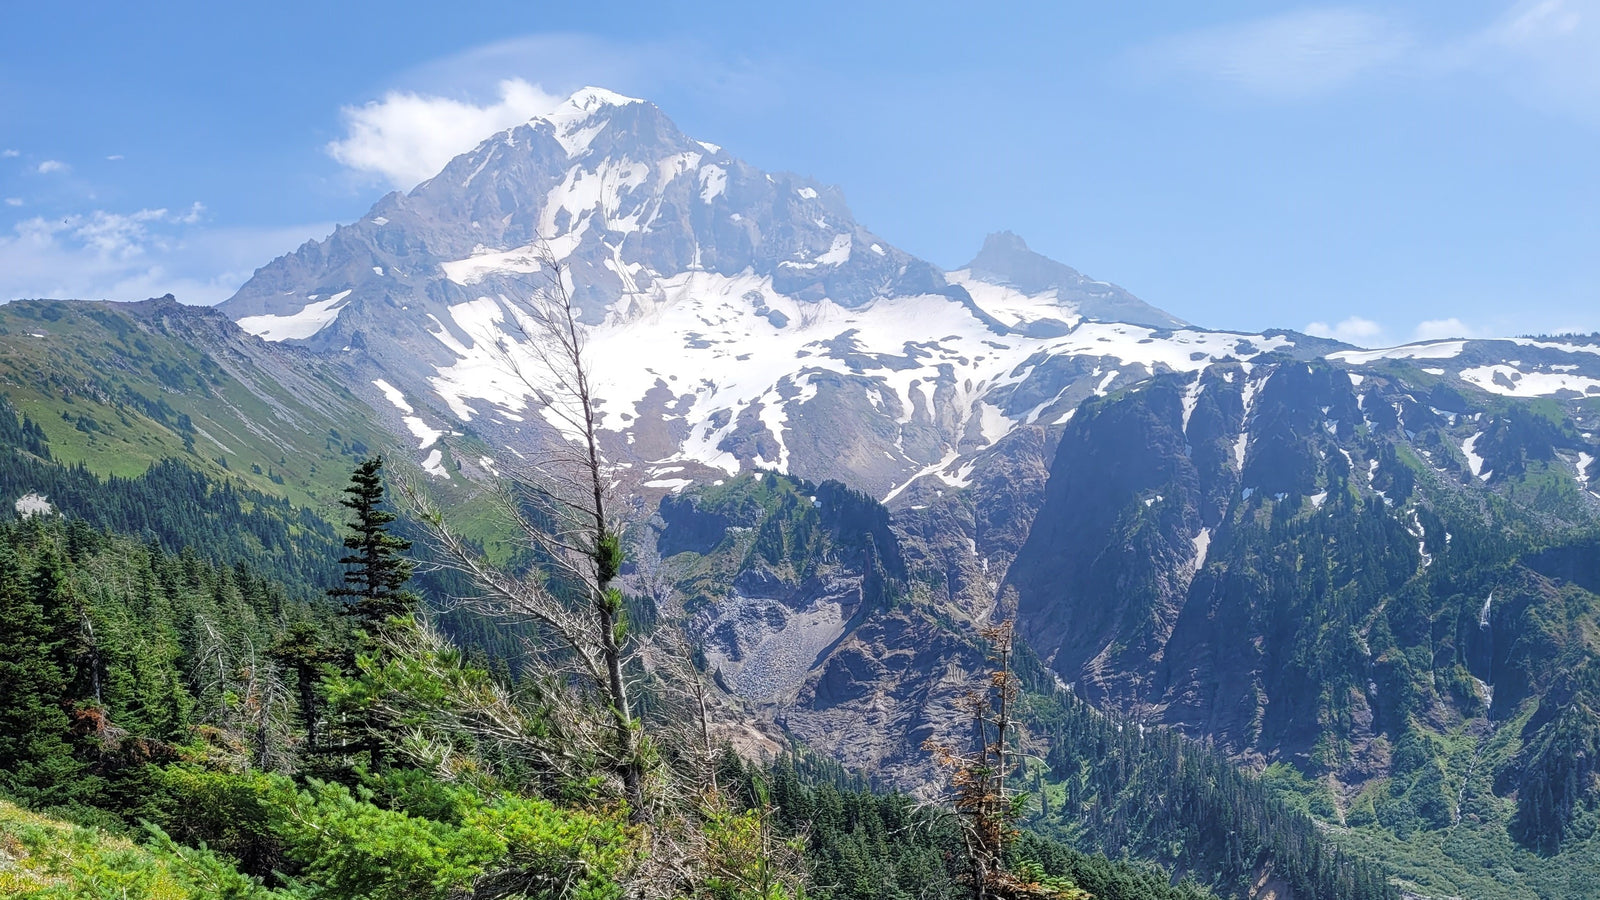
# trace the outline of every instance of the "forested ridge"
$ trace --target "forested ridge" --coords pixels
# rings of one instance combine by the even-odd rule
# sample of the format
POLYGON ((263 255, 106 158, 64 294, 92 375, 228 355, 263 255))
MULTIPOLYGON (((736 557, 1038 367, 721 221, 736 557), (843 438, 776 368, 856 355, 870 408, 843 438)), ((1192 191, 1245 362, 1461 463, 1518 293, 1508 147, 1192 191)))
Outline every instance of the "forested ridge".
POLYGON ((1033 787, 1039 802, 1029 822, 1037 832, 1101 849, 1110 855, 1153 860, 1171 870, 1201 878, 1225 896, 1243 896, 1261 879, 1287 886, 1295 896, 1386 900, 1400 896, 1383 867, 1334 846, 1313 818, 1284 800, 1258 778, 1246 776, 1224 756, 1163 728, 1146 728, 1129 719, 1098 713, 1068 693, 1032 694, 1030 725, 1043 754, 1043 764, 1034 770, 1033 787))
MULTIPOLYGON (((669 686, 651 682, 643 727, 654 735, 649 819, 631 813, 558 678, 533 670, 519 677, 481 651, 462 652, 410 604, 399 537, 385 546, 397 566, 375 606, 358 576, 349 597, 330 597, 341 568, 338 533, 298 509, 213 481, 173 461, 133 479, 104 479, 48 461, 47 446, 12 446, 0 464, 8 492, 46 495, 52 511, 20 512, 0 527, 0 747, 0 881, 0 892, 24 896, 237 897, 793 897, 965 897, 960 816, 898 795, 877 796, 833 768, 798 761, 746 764, 722 747, 687 747, 667 728, 686 719, 669 686)), ((1167 875, 1027 837, 1013 845, 1011 862, 1038 876, 1048 897, 1074 881, 1108 899, 1205 897, 1199 887, 1171 886, 1167 875)), ((352 561, 363 558, 359 532, 345 542, 352 561)))

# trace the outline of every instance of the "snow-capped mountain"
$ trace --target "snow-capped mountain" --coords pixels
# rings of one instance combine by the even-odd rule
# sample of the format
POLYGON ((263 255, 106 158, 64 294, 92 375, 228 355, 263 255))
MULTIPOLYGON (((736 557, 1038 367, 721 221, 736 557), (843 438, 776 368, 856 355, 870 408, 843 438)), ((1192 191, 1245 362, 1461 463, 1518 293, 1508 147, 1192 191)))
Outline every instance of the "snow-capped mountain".
MULTIPOLYGON (((949 273, 909 255, 855 221, 838 190, 795 175, 766 173, 682 132, 652 104, 590 87, 573 95, 557 111, 493 136, 409 193, 385 196, 363 219, 264 267, 223 307, 245 331, 346 355, 430 452, 438 435, 467 426, 495 451, 519 446, 530 423, 530 391, 505 363, 503 347, 518 353, 514 313, 546 248, 566 266, 586 324, 613 455, 648 486, 665 489, 754 468, 776 468, 814 479, 839 478, 882 498, 894 498, 919 476, 967 484, 975 457, 1023 424, 1061 424, 1079 402, 1165 371, 1192 371, 1221 359, 1248 359, 1272 350, 1307 356, 1336 346, 1295 334, 1244 335, 1195 329, 1124 291, 1033 253, 1015 235, 993 235, 970 265, 949 273)), ((430 469, 443 473, 443 455, 429 452, 430 469)))
POLYGON ((908 254, 854 220, 840 192, 801 176, 760 171, 713 144, 691 139, 651 103, 586 87, 549 114, 494 135, 407 194, 390 193, 359 221, 264 266, 223 308, 249 333, 346 356, 370 395, 416 435, 430 472, 449 474, 439 436, 467 429, 484 442, 469 455, 488 468, 497 454, 527 446, 532 392, 505 357, 526 355, 515 325, 517 307, 534 286, 540 253, 548 249, 567 269, 588 333, 611 457, 639 484, 666 491, 750 469, 778 469, 816 480, 835 477, 890 502, 920 478, 959 488, 969 483, 979 456, 1024 425, 1061 426, 1083 399, 1116 391, 1164 372, 1193 372, 1225 359, 1248 362, 1265 353, 1332 358, 1358 368, 1394 359, 1433 359, 1431 370, 1491 392, 1520 396, 1600 394, 1600 353, 1574 343, 1450 341, 1368 352, 1286 331, 1249 335, 1198 329, 1116 287, 1032 252, 1013 234, 992 235, 971 263, 950 273, 908 254))

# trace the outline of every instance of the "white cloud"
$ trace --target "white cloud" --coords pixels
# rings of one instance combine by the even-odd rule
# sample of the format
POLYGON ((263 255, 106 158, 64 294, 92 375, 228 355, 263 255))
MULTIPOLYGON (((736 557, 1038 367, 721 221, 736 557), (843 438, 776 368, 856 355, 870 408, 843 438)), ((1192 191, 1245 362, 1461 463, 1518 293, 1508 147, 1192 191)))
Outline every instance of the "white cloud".
POLYGON ((1248 92, 1274 98, 1292 98, 1328 92, 1400 59, 1414 43, 1405 30, 1391 20, 1373 13, 1347 8, 1323 8, 1297 11, 1256 20, 1213 27, 1163 39, 1143 47, 1135 56, 1148 67, 1199 75, 1233 85, 1248 92))
POLYGON ((50 159, 39 163, 36 170, 40 174, 48 174, 67 171, 69 167, 63 162, 58 160, 50 159))
POLYGON ((14 149, 8 148, 0 152, 0 158, 14 158, 20 156, 20 152, 14 149))
POLYGON ((497 101, 483 105, 442 97, 397 91, 388 93, 383 99, 343 110, 347 131, 346 137, 326 145, 327 152, 340 163, 358 171, 380 175, 399 189, 407 189, 436 174, 451 158, 470 149, 490 135, 550 111, 563 99, 521 79, 500 81, 497 101))
POLYGON ((1456 316, 1442 319, 1425 320, 1416 324, 1412 338, 1417 341, 1424 341, 1454 338, 1477 338, 1489 336, 1485 331, 1468 325, 1456 316))
POLYGON ((1383 329, 1377 322, 1358 316, 1351 316, 1333 325, 1321 321, 1308 323, 1302 330, 1307 334, 1317 337, 1328 338, 1363 347, 1377 346, 1383 344, 1383 329))
POLYGON ((6 206, 17 207, 24 205, 24 201, 20 198, 14 197, 10 197, 5 200, 6 206))
POLYGON ((106 161, 122 161, 125 157, 121 154, 113 154, 105 157, 106 161))
POLYGON ((171 293, 187 303, 212 304, 228 298, 262 262, 332 230, 332 225, 320 224, 272 228, 198 228, 205 208, 198 203, 180 212, 148 208, 124 214, 102 210, 56 219, 32 218, 17 224, 9 235, 0 235, 0 301, 29 297, 134 300, 171 293))

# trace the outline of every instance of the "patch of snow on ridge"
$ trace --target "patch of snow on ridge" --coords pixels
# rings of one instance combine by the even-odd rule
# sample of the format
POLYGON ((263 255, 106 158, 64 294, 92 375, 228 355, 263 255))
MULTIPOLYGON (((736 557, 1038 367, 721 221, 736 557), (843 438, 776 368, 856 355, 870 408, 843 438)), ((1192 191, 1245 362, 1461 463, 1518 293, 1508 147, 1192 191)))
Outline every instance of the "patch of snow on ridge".
POLYGON ((1183 400, 1182 431, 1187 434, 1190 421, 1194 412, 1197 407, 1200 395, 1204 387, 1202 378, 1197 374, 1192 383, 1186 388, 1183 400))
POLYGON ((1250 436, 1249 429, 1249 420, 1255 396, 1260 386, 1259 382, 1252 380, 1247 372, 1242 385, 1242 405, 1241 430, 1233 446, 1236 468, 1243 471, 1250 436))
POLYGON ((933 475, 940 478, 948 484, 957 485, 960 478, 959 474, 952 478, 946 470, 960 458, 960 451, 950 448, 940 460, 925 467, 914 474, 904 482, 891 489, 879 502, 888 504, 908 487, 924 476, 933 475))
POLYGON ((459 358, 450 366, 439 368, 429 380, 437 394, 461 421, 471 421, 475 411, 465 402, 469 399, 483 400, 503 410, 519 411, 525 408, 531 389, 507 362, 506 353, 516 353, 517 365, 526 366, 534 360, 528 348, 518 348, 502 327, 504 312, 497 302, 487 297, 449 307, 449 312, 457 327, 473 341, 471 347, 460 343, 443 323, 434 319, 439 328, 433 335, 459 358), (505 353, 495 343, 497 339, 505 339, 505 353))
POLYGON ((442 464, 442 452, 435 447, 428 455, 422 464, 422 468, 431 475, 435 477, 448 478, 448 474, 442 464))
POLYGON ((281 316, 268 314, 241 318, 236 323, 242 330, 268 341, 299 340, 309 338, 337 319, 343 302, 353 291, 345 290, 320 301, 314 299, 296 313, 281 316))
POLYGON ((1211 535, 1211 529, 1203 526, 1192 540, 1195 551, 1194 570, 1199 571, 1204 565, 1208 552, 1211 535))
POLYGON ((443 432, 430 427, 418 416, 404 416, 403 421, 407 427, 420 441, 419 449, 426 449, 436 442, 438 438, 442 436, 443 432))
POLYGON ((1426 343, 1405 345, 1398 347, 1373 350, 1361 350, 1341 351, 1330 354, 1326 358, 1354 365, 1360 365, 1386 359, 1449 359, 1460 355, 1464 350, 1467 342, 1463 340, 1449 340, 1426 343))
POLYGON ((702 154, 690 151, 670 155, 656 163, 657 172, 656 187, 658 191, 677 178, 691 171, 698 170, 702 154))
POLYGON ((945 274, 947 281, 966 290, 977 305, 987 313, 1011 328, 1025 328, 1028 323, 1043 320, 1059 322, 1070 330, 1082 321, 1075 304, 1060 301, 1056 290, 1052 289, 1030 296, 1008 285, 996 284, 977 278, 967 268, 945 274))
POLYGON ((48 515, 54 513, 54 508, 45 495, 34 492, 30 492, 17 499, 14 504, 14 510, 21 518, 26 519, 38 515, 48 515))
POLYGON ((1486 481, 1493 473, 1484 471, 1484 459, 1475 452, 1475 446, 1478 440, 1483 436, 1483 432, 1478 432, 1465 439, 1461 445, 1462 452, 1467 459, 1472 475, 1486 481))
POLYGON ((383 379, 376 379, 372 383, 381 390, 391 404, 403 413, 410 414, 414 412, 412 406, 406 401, 402 392, 383 379))
POLYGON ((1524 397, 1550 396, 1563 391, 1573 392, 1582 395, 1600 395, 1600 379, 1566 373, 1524 372, 1510 365, 1499 364, 1469 368, 1460 372, 1460 378, 1489 392, 1505 396, 1524 397))
POLYGON ((1577 478, 1580 488, 1587 489, 1590 479, 1588 472, 1593 462, 1593 458, 1588 452, 1579 452, 1577 458, 1576 466, 1577 478))
POLYGON ((709 203, 725 192, 727 183, 727 172, 723 167, 716 165, 707 165, 699 171, 699 180, 701 187, 700 197, 702 202, 709 203))
POLYGON ((476 285, 489 275, 530 274, 540 271, 539 258, 547 249, 557 262, 565 260, 578 246, 590 222, 589 217, 583 217, 577 227, 555 238, 504 251, 497 251, 479 247, 471 256, 464 259, 439 263, 448 280, 463 286, 476 285))
POLYGON ((631 194, 648 180, 654 168, 651 164, 632 160, 606 158, 591 170, 579 165, 569 170, 561 183, 548 192, 541 207, 538 235, 555 235, 564 231, 558 225, 565 211, 568 223, 576 223, 586 212, 603 216, 606 230, 624 234, 640 231, 645 204, 636 204, 629 215, 623 215, 624 197, 631 194))
POLYGON ((840 234, 835 236, 829 250, 818 256, 815 261, 819 264, 826 265, 838 265, 848 261, 852 251, 852 236, 848 234, 840 234))
POLYGON ((1568 353, 1583 353, 1600 355, 1600 345, 1591 345, 1549 341, 1542 341, 1530 338, 1508 338, 1510 342, 1523 346, 1555 350, 1568 353))

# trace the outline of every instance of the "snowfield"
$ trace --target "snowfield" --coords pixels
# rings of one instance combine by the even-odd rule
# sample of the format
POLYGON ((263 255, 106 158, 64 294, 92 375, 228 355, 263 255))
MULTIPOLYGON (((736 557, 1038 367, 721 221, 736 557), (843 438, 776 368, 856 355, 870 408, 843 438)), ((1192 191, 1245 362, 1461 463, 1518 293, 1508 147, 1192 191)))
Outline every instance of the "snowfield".
POLYGON ((236 320, 239 327, 249 333, 268 341, 295 340, 309 338, 337 319, 344 300, 353 292, 348 289, 320 301, 313 295, 299 312, 288 315, 265 315, 246 317, 236 320))
MULTIPOLYGON (((955 412, 954 431, 970 431, 985 448, 1036 417, 1049 402, 1008 414, 991 399, 995 392, 1021 382, 1052 356, 1090 357, 1107 361, 1095 374, 1094 392, 1104 394, 1131 368, 1195 371, 1223 358, 1245 358, 1291 345, 1287 339, 1185 329, 1160 337, 1151 327, 1081 321, 1069 334, 1047 338, 998 333, 965 306, 941 295, 889 297, 853 310, 827 300, 799 301, 774 291, 771 279, 747 271, 735 277, 694 270, 653 280, 648 291, 589 332, 589 353, 607 364, 597 370, 595 390, 603 399, 601 428, 622 433, 636 416, 647 414, 646 395, 664 390, 674 399, 673 414, 690 426, 679 452, 655 463, 693 461, 734 475, 744 463, 720 446, 752 408, 776 441, 776 453, 757 462, 784 470, 790 463, 786 435, 795 410, 816 398, 815 376, 829 374, 857 378, 875 406, 901 426, 911 423, 915 410, 932 410, 937 390, 955 412)), ((451 306, 450 317, 473 342, 465 346, 440 326, 434 334, 459 360, 437 371, 431 384, 458 418, 469 421, 486 407, 519 414, 527 410, 534 388, 515 373, 539 369, 529 347, 518 343, 504 324, 516 311, 503 295, 451 306)), ((985 313, 1019 320, 1026 316, 1078 322, 1078 318, 1046 297, 1032 297, 967 279, 985 313)))

